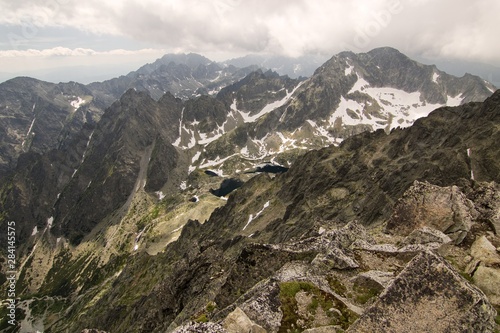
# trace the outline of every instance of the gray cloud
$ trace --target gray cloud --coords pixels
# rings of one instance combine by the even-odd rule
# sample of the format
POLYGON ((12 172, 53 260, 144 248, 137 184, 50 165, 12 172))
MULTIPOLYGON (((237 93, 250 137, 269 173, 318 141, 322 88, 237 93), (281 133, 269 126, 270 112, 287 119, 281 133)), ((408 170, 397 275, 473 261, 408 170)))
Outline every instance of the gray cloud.
POLYGON ((409 54, 417 54, 431 58, 447 57, 488 62, 500 65, 500 45, 496 42, 500 24, 496 16, 500 9, 500 2, 496 0, 356 0, 347 2, 343 0, 252 0, 216 0, 212 1, 190 0, 129 0, 125 1, 101 0, 78 1, 74 0, 26 0, 20 1, 0 0, 0 5, 3 9, 0 15, 0 24, 24 27, 28 35, 39 27, 54 26, 71 27, 94 34, 122 36, 151 43, 167 50, 213 54, 276 53, 296 56, 307 53, 333 54, 342 50, 365 51, 375 47, 389 45, 409 54))

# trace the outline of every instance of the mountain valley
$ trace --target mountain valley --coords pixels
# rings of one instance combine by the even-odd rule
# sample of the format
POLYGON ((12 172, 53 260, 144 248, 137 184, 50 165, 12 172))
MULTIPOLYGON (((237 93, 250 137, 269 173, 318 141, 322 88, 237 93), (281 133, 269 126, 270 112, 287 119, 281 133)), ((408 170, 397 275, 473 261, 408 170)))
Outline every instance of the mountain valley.
MULTIPOLYGON (((500 237, 500 151, 500 94, 492 84, 470 74, 458 78, 412 60, 393 48, 379 48, 366 53, 341 52, 320 66, 312 76, 291 78, 257 66, 237 67, 213 62, 199 55, 168 55, 123 77, 87 85, 72 83, 53 84, 29 78, 17 78, 0 84, 0 225, 16 222, 19 261, 17 283, 19 327, 14 328, 0 321, 1 332, 381 332, 462 331, 493 332, 499 329, 497 314, 500 304, 500 237)), ((6 288, 6 269, 2 264, 1 288, 6 288)))

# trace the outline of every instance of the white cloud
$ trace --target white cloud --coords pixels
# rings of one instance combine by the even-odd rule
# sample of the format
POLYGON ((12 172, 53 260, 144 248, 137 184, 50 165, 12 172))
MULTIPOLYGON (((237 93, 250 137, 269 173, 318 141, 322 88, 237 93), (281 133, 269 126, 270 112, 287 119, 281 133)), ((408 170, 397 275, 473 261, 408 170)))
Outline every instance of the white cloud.
POLYGON ((62 57, 95 56, 132 56, 137 55, 160 54, 165 53, 165 50, 159 49, 151 49, 131 50, 117 49, 105 51, 96 51, 92 49, 84 48, 79 48, 71 49, 64 47, 55 47, 50 49, 38 50, 33 49, 23 50, 10 50, 0 51, 0 58, 32 57, 51 57, 55 56, 62 57))
POLYGON ((290 55, 298 55, 309 52, 319 52, 332 55, 347 48, 357 51, 365 51, 378 46, 393 46, 406 53, 440 57, 444 56, 496 62, 500 59, 500 45, 496 42, 500 24, 496 17, 500 9, 500 0, 442 0, 438 1, 422 0, 314 0, 257 0, 253 1, 235 0, 215 0, 211 1, 193 0, 89 0, 85 1, 69 0, 26 0, 20 1, 0 0, 0 25, 22 26, 20 37, 28 40, 37 38, 37 30, 46 27, 70 27, 95 35, 120 36, 157 45, 170 51, 195 52, 212 55, 216 53, 278 53, 290 55))

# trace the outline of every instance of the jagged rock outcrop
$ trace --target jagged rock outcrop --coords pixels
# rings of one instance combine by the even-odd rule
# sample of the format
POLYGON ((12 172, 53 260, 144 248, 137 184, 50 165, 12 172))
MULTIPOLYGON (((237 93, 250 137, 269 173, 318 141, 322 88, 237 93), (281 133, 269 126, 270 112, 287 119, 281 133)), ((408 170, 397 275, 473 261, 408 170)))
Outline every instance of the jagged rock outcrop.
POLYGON ((228 333, 228 331, 223 328, 220 324, 212 323, 190 323, 185 325, 184 325, 174 330, 172 333, 228 333))
POLYGON ((484 294, 461 277, 445 260, 430 252, 423 252, 415 257, 381 295, 377 301, 349 328, 347 332, 475 332, 493 332, 495 325, 494 319, 497 313, 484 294))
POLYGON ((439 246, 443 244, 447 244, 451 242, 451 238, 441 231, 425 226, 423 227, 418 229, 413 230, 402 242, 403 245, 420 244, 437 244, 439 248, 439 246))
POLYGON ((232 312, 224 319, 223 326, 229 333, 238 333, 242 332, 255 333, 266 333, 267 331, 260 326, 251 321, 245 313, 245 312, 238 307, 232 312))
MULTIPOLYGON (((109 214, 123 206, 136 191, 146 185, 149 161, 154 162, 149 166, 154 170, 158 170, 157 160, 162 158, 164 167, 173 171, 181 162, 180 154, 174 154, 175 150, 170 143, 174 140, 179 125, 175 121, 181 114, 180 100, 165 97, 158 103, 145 93, 135 91, 131 89, 107 110, 92 136, 84 159, 64 189, 54 205, 54 233, 69 238, 72 243, 79 243, 90 230, 109 214), (160 154, 167 150, 172 152, 168 157, 160 154), (165 103, 169 109, 162 108, 165 103)), ((158 187, 157 178, 168 180, 165 176, 160 175, 152 178, 154 188, 158 187)))
POLYGON ((474 183, 470 193, 467 194, 470 199, 474 201, 477 211, 481 214, 480 218, 493 226, 496 235, 500 234, 500 187, 498 183, 494 182, 487 183, 485 182, 474 183))
POLYGON ((473 281, 488 297, 491 302, 496 306, 500 305, 500 256, 496 247, 489 241, 485 235, 477 237, 470 249, 470 255, 472 258, 466 268, 466 272, 471 276, 473 281))
POLYGON ((395 205, 394 212, 387 225, 386 231, 401 235, 406 236, 416 229, 425 226, 430 227, 447 234, 456 244, 460 244, 470 230, 473 221, 479 214, 475 211, 473 203, 455 186, 444 188, 426 183, 415 181, 413 185, 406 191, 401 199, 395 205))
POLYGON ((360 288, 368 288, 376 291, 381 292, 394 280, 394 276, 392 272, 387 272, 372 270, 363 272, 351 279, 354 285, 360 288))

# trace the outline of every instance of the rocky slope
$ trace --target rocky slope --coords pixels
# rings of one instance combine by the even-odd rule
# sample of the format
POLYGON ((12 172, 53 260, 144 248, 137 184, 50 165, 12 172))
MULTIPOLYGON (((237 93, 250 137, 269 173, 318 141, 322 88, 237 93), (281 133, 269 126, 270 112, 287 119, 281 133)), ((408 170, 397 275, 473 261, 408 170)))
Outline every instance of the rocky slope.
MULTIPOLYGON (((72 305, 54 321, 46 320, 45 332, 78 332, 91 327, 110 332, 240 332, 245 329, 255 332, 322 331, 372 332, 436 332, 457 331, 492 332, 498 328, 495 322, 498 299, 499 263, 497 227, 500 204, 500 157, 495 146, 499 139, 500 96, 498 92, 483 103, 469 103, 463 106, 442 108, 417 121, 411 128, 393 130, 389 135, 381 130, 346 139, 339 147, 333 146, 309 153, 298 159, 288 172, 276 177, 263 174, 253 178, 231 195, 225 205, 215 210, 205 224, 192 220, 185 225, 179 239, 154 257, 142 252, 128 258, 115 256, 102 266, 99 274, 79 271, 64 288, 51 289, 64 273, 49 272, 52 282, 43 286, 51 297, 69 297, 60 293, 72 289, 79 297, 63 298, 72 305)), ((95 264, 83 251, 68 262, 95 264)), ((141 240, 141 248, 157 241, 149 236, 141 240)), ((55 267, 67 274, 71 269, 56 262, 55 267)), ((37 305, 51 311, 49 300, 37 305)), ((172 207, 170 202, 164 202, 162 207, 172 207)))
POLYGON ((478 77, 467 75, 461 78, 454 77, 440 71, 434 66, 423 65, 410 59, 395 49, 381 48, 362 54, 345 52, 333 57, 323 65, 308 79, 295 84, 293 88, 285 88, 288 95, 278 103, 263 108, 258 117, 252 117, 252 111, 247 108, 253 96, 247 97, 229 87, 222 90, 218 95, 231 109, 230 115, 242 115, 246 125, 207 146, 201 155, 207 160, 214 161, 221 172, 230 173, 234 172, 232 159, 224 160, 227 156, 264 161, 274 160, 286 166, 290 164, 296 156, 308 150, 320 148, 330 144, 337 144, 349 136, 363 132, 383 129, 387 132, 398 127, 403 128, 411 125, 415 120, 428 114, 433 110, 443 105, 454 106, 473 101, 482 101, 493 93, 495 87, 478 77), (227 147, 226 141, 232 142, 231 147, 227 147), (225 157, 220 151, 226 151, 225 157), (215 162, 218 155, 219 161, 215 162))
POLYGON ((311 77, 315 70, 323 64, 328 58, 320 55, 312 55, 297 57, 278 56, 270 55, 248 55, 243 57, 231 59, 224 62, 224 64, 233 65, 237 67, 242 68, 253 65, 257 65, 263 68, 269 69, 282 75, 286 75, 292 78, 311 77))
POLYGON ((406 312, 383 320, 396 326, 410 318, 404 315, 424 300, 446 304, 447 309, 470 307, 470 312, 454 317, 449 328, 468 327, 472 330, 492 331, 497 303, 496 272, 499 195, 498 186, 498 92, 483 103, 468 103, 456 108, 444 107, 423 119, 429 105, 442 105, 454 96, 457 103, 491 94, 493 87, 475 77, 454 78, 414 62, 392 49, 379 49, 367 54, 339 54, 321 67, 311 79, 299 81, 260 70, 221 90, 217 97, 203 96, 185 101, 167 93, 156 101, 145 92, 131 89, 106 110, 97 124, 86 124, 65 143, 44 153, 33 150, 21 155, 15 169, 1 185, 0 200, 2 222, 17 221, 20 259, 19 291, 23 331, 78 332, 91 327, 113 332, 169 332, 190 320, 214 322, 193 327, 238 331, 241 320, 254 331, 281 332, 327 326, 337 329, 371 326, 370 315, 397 303, 406 312), (416 274, 434 275, 439 271, 448 285, 433 289, 410 280, 416 274), (293 164, 290 170, 280 168, 281 175, 245 173, 266 168, 257 164, 267 160, 293 164), (216 197, 223 175, 232 177, 231 184, 246 183, 227 198, 216 197), (356 125, 328 123, 332 117, 342 118, 339 112, 359 114, 356 125), (400 293, 401 285, 410 287, 408 294, 422 295, 408 304, 389 295, 400 293), (393 102, 379 94, 420 96, 414 105, 403 99, 393 102), (392 125, 389 114, 404 118, 402 129, 392 125), (343 102, 363 99, 358 108, 342 108, 343 102), (448 302, 447 295, 458 293, 466 295, 457 302, 448 302), (301 155, 305 149, 320 148, 331 142, 340 144, 301 155), (346 138, 362 129, 370 130, 357 136, 346 138), (403 66, 397 73, 392 66, 403 66))
POLYGON ((4 174, 16 166, 17 159, 22 152, 31 151, 42 153, 72 141, 75 134, 88 122, 95 125, 105 109, 129 89, 148 92, 153 99, 159 100, 167 91, 182 99, 219 93, 216 99, 224 105, 204 97, 205 105, 193 113, 193 118, 177 119, 185 125, 179 134, 177 147, 188 149, 192 155, 204 154, 191 165, 195 168, 207 163, 217 165, 220 170, 233 173, 237 169, 227 166, 239 164, 244 160, 274 160, 286 164, 303 151, 322 147, 332 143, 337 143, 349 136, 366 130, 387 129, 409 126, 415 120, 441 105, 456 105, 470 101, 482 101, 494 91, 494 87, 477 77, 469 75, 459 78, 448 75, 431 66, 420 65, 392 48, 380 48, 365 54, 341 53, 322 65, 309 80, 303 81, 281 77, 272 72, 257 72, 232 85, 256 68, 251 66, 243 69, 215 63, 199 55, 167 55, 155 62, 119 78, 85 86, 74 83, 56 85, 27 78, 14 79, 0 85, 2 97, 1 113, 2 157, 0 165, 0 173, 4 174), (238 138, 236 145, 227 150, 227 142, 233 140, 236 134, 238 138), (220 161, 235 155, 238 160, 224 164, 220 161), (197 126, 205 117, 205 122, 213 122, 210 126, 197 126), (215 143, 215 139, 226 133, 226 137, 215 143), (228 133, 237 127, 237 133, 228 133))
MULTIPOLYGON (((162 283, 140 302, 142 311, 130 316, 130 322, 147 317, 136 331, 161 331, 171 329, 185 320, 207 318, 227 324, 229 313, 238 307, 256 324, 271 332, 330 325, 351 331, 411 331, 493 331, 497 289, 485 287, 486 281, 494 285, 499 273, 493 264, 500 258, 494 244, 499 244, 496 229, 498 207, 499 155, 494 146, 499 134, 500 96, 499 92, 482 104, 468 104, 459 108, 443 108, 420 120, 411 128, 386 134, 381 131, 348 139, 338 148, 332 147, 305 155, 286 173, 274 180, 262 174, 232 194, 226 206, 217 210, 205 224, 192 223, 186 227, 178 242, 167 247, 160 261, 175 257, 175 267, 162 263, 162 267, 169 267, 162 283), (249 218, 264 207, 256 219, 249 218), (475 274, 488 270, 488 277, 475 274), (421 224, 407 224, 415 218, 421 224), (426 225, 419 217, 426 215, 426 225), (483 288, 481 292, 469 281, 483 288)), ((100 322, 113 322, 117 313, 113 311, 88 325, 96 325, 100 322)), ((128 271, 117 287, 133 278, 134 273, 128 271)), ((112 290, 113 298, 125 291, 112 290)), ((118 327, 111 325, 107 329, 120 331, 118 327)), ((115 322, 126 321, 127 316, 115 322)))
POLYGON ((45 153, 74 139, 85 124, 92 126, 100 119, 106 105, 99 101, 94 100, 92 92, 85 86, 74 82, 57 84, 45 82, 30 78, 19 77, 0 84, 0 179, 8 171, 15 167, 18 158, 21 153, 30 151, 38 153, 45 153))
POLYGON ((44 153, 72 142, 85 123, 92 126, 98 122, 105 109, 118 99, 128 90, 146 91, 153 99, 158 100, 167 92, 184 99, 205 95, 214 95, 224 87, 238 81, 257 68, 257 66, 249 66, 243 69, 216 63, 197 54, 168 54, 151 64, 147 64, 135 71, 115 79, 83 85, 75 82, 55 84, 25 77, 16 78, 0 84, 0 178, 16 167, 17 160, 21 153, 30 151, 38 153, 44 153))

